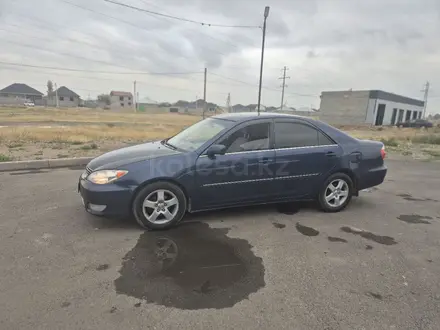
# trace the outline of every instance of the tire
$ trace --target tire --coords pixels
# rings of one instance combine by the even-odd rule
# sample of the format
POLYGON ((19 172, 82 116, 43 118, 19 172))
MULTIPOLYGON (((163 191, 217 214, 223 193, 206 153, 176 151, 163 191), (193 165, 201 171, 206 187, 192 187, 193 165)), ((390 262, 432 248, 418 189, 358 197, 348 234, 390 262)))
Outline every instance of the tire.
POLYGON ((187 208, 187 199, 183 191, 176 185, 169 182, 161 181, 163 182, 156 182, 148 185, 138 192, 134 199, 132 209, 134 217, 140 226, 145 229, 152 230, 168 229, 176 225, 182 219, 186 212, 187 208))
POLYGON ((343 173, 335 173, 328 178, 324 183, 320 190, 318 197, 318 202, 321 209, 325 212, 338 212, 344 209, 350 202, 354 192, 354 187, 353 182, 349 176, 343 173), (333 185, 333 187, 338 192, 333 199, 328 200, 327 198, 333 193, 329 185, 333 185), (343 183, 341 187, 338 185, 341 181, 343 183), (345 194, 346 192, 346 198, 343 198, 345 194), (339 204, 337 203, 337 199, 339 200, 339 204))

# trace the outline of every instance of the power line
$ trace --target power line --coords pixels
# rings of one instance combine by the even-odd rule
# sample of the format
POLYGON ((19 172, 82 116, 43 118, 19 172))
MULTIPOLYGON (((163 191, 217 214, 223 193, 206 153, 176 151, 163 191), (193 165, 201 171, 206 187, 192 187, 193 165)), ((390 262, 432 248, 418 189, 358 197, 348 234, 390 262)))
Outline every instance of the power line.
MULTIPOLYGON (((94 59, 90 59, 85 57, 80 56, 71 54, 58 52, 33 45, 25 44, 8 40, 2 40, 5 42, 32 49, 36 49, 58 55, 70 57, 79 59, 87 61, 94 62, 107 65, 109 66, 120 67, 126 69, 132 69, 132 68, 125 66, 114 64, 110 62, 103 61, 94 59)), ((189 77, 188 77, 184 79, 193 80, 195 80, 189 77)), ((139 73, 142 74, 147 74, 145 73, 139 73)), ((129 74, 133 74, 135 73, 131 73, 129 74)))
MULTIPOLYGON (((189 28, 193 31, 197 33, 207 37, 213 40, 216 40, 232 46, 238 49, 239 49, 243 48, 229 41, 217 38, 207 34, 202 31, 198 30, 195 29, 197 28, 189 28)), ((141 1, 145 4, 159 9, 166 13, 166 10, 154 4, 148 2, 144 0, 139 0, 141 1)), ((150 14, 150 16, 154 18, 159 20, 159 19, 168 21, 167 19, 162 17, 158 17, 154 15, 150 14)), ((216 52, 226 56, 226 55, 217 51, 216 52)))
MULTIPOLYGON (((102 47, 103 46, 94 45, 84 41, 73 39, 68 37, 64 37, 60 40, 79 44, 85 45, 88 47, 96 49, 100 51, 107 51, 112 53, 112 55, 119 55, 118 58, 125 60, 127 60, 127 53, 119 52, 112 50, 108 50, 102 47)), ((26 34, 20 31, 10 30, 4 29, 0 29, 1 31, 5 31, 9 33, 13 33, 18 34, 24 36, 33 37, 31 38, 35 39, 47 42, 45 43, 50 43, 54 41, 53 39, 43 38, 39 36, 37 36, 26 34)), ((10 24, 10 26, 13 26, 20 27, 19 25, 10 24)))
POLYGON ((4 40, 3 38, 3 41, 9 43, 17 45, 22 47, 29 48, 36 50, 44 51, 58 55, 70 57, 87 61, 94 62, 111 66, 118 67, 126 69, 130 69, 132 68, 126 66, 114 64, 110 62, 94 59, 87 58, 82 56, 59 52, 52 50, 36 46, 36 45, 27 44, 9 40, 4 40))
POLYGON ((132 23, 110 15, 82 6, 65 0, 59 0, 59 1, 70 5, 87 11, 103 16, 109 18, 119 21, 132 26, 138 28, 142 29, 147 30, 145 27, 135 24, 132 23))
MULTIPOLYGON (((197 73, 204 73, 200 71, 201 72, 166 72, 162 73, 158 72, 159 73, 151 72, 131 72, 117 73, 120 74, 139 74, 162 75, 181 75, 197 73)), ((69 38, 63 38, 62 41, 67 41, 74 42, 87 45, 88 46, 96 49, 100 51, 104 50, 102 47, 89 44, 89 43, 69 38)), ((37 37, 27 34, 22 33, 22 32, 0 29, 4 31, 15 33, 26 36, 33 37, 31 38, 42 40, 47 42, 51 42, 53 40, 45 38, 37 37)), ((111 55, 117 54, 121 54, 119 58, 126 60, 128 58, 126 53, 116 52, 109 50, 107 50, 113 54, 111 55)), ((94 71, 85 70, 83 71, 90 72, 94 71)), ((189 80, 194 80, 189 78, 185 78, 189 80)), ((50 69, 50 67, 46 67, 46 69, 50 69)), ((57 69, 62 70, 62 67, 57 69)), ((92 58, 91 61, 95 61, 92 58)), ((18 26, 16 25, 10 25, 13 26, 18 26)), ((69 54, 68 56, 73 56, 69 54)), ((71 69, 67 71, 72 71, 71 69)), ((97 71, 96 73, 101 73, 97 71)), ((107 73, 106 71, 102 73, 107 73)), ((68 54, 63 54, 66 55, 68 54)))
MULTIPOLYGON (((106 81, 130 84, 132 83, 132 80, 128 80, 112 79, 99 77, 81 76, 75 76, 63 74, 54 74, 54 76, 64 78, 75 78, 92 80, 101 81, 106 81)), ((137 84, 145 86, 149 86, 161 88, 166 89, 184 91, 194 93, 198 90, 171 86, 162 84, 148 82, 140 80, 137 80, 137 84)), ((37 74, 44 74, 43 72, 26 70, 22 70, 21 68, 13 67, 8 68, 4 68, 4 70, 9 70, 25 72, 31 72, 37 74)), ((223 92, 217 92, 213 91, 212 93, 217 94, 228 94, 223 92)), ((97 90, 85 90, 87 91, 98 92, 97 90)), ((79 88, 72 88, 75 89, 82 90, 79 88)), ((38 83, 33 85, 39 85, 38 83)), ((179 79, 181 77, 176 77, 179 79)), ((103 91, 98 91, 101 92, 103 91)))
MULTIPOLYGON (((136 28, 151 32, 151 30, 142 26, 135 24, 132 23, 110 15, 106 14, 102 12, 91 9, 74 3, 72 3, 66 0, 57 0, 59 1, 78 8, 109 18, 110 18, 119 22, 121 22, 136 28)), ((215 50, 205 47, 199 47, 214 53, 219 54, 226 56, 228 56, 227 55, 219 51, 215 50)), ((206 36, 210 38, 215 40, 219 40, 223 42, 230 43, 219 39, 217 39, 211 36, 204 34, 206 36)), ((179 54, 180 57, 186 58, 188 59, 195 58, 197 57, 189 57, 182 54, 179 54)), ((238 46, 231 44, 232 45, 238 48, 238 46)), ((160 18, 154 16, 152 16, 158 19, 160 18)), ((198 32, 202 34, 204 33, 198 32)))
POLYGON ((149 75, 178 75, 195 74, 199 74, 203 73, 202 71, 198 72, 126 72, 104 71, 99 71, 80 69, 66 68, 47 66, 32 65, 19 63, 8 62, 0 61, 0 64, 23 67, 25 67, 47 69, 63 71, 76 72, 83 72, 101 74, 111 74, 132 75, 136 74, 149 75))
POLYGON ((103 1, 124 7, 139 11, 148 13, 150 14, 168 18, 182 21, 197 24, 204 26, 214 27, 237 28, 261 28, 260 26, 248 25, 228 25, 222 24, 208 23, 200 21, 197 21, 181 17, 170 15, 165 14, 149 10, 125 4, 116 1, 108 0, 103 0, 103 1))
MULTIPOLYGON (((246 85, 254 87, 258 87, 258 85, 247 82, 233 78, 210 72, 211 75, 217 76, 222 78, 225 79, 233 81, 246 85)), ((295 93, 291 92, 287 93, 287 92, 284 94, 296 95, 294 96, 313 97, 320 97, 317 95, 307 94, 295 93)), ((271 88, 266 86, 262 86, 262 88, 271 91, 276 91, 278 92, 282 90, 271 88)))

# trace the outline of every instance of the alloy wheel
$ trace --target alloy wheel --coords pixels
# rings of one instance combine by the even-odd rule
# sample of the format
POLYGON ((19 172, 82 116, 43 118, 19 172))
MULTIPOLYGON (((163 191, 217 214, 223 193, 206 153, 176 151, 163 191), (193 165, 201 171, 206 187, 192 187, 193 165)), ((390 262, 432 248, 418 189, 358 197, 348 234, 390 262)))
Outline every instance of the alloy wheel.
POLYGON ((325 201, 330 207, 335 208, 343 205, 349 196, 349 187, 346 181, 342 179, 336 179, 329 183, 325 191, 325 201))
POLYGON ((158 261, 161 267, 161 271, 165 271, 173 265, 177 259, 178 253, 178 248, 176 243, 171 239, 167 237, 158 237, 156 239, 155 254, 158 261))
POLYGON ((179 203, 177 198, 175 194, 168 190, 163 189, 159 189, 152 192, 146 197, 143 203, 142 208, 143 213, 146 219, 150 222, 156 224, 165 224, 173 220, 177 214, 179 209, 179 203))

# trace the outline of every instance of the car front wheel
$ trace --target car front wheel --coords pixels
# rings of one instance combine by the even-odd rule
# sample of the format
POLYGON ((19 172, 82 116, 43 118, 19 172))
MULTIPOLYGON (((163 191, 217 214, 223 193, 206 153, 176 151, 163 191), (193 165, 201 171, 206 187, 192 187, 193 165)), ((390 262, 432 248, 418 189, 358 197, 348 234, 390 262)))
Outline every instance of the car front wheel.
POLYGON ((326 212, 338 212, 344 209, 349 203, 352 197, 353 189, 353 182, 349 176, 343 173, 337 173, 330 176, 324 183, 321 189, 318 197, 318 201, 322 210, 326 212))
POLYGON ((182 218, 185 215, 187 202, 186 197, 182 190, 177 186, 168 182, 158 182, 145 186, 136 196, 133 203, 133 213, 135 218, 139 225, 146 229, 167 229, 177 224, 182 218))

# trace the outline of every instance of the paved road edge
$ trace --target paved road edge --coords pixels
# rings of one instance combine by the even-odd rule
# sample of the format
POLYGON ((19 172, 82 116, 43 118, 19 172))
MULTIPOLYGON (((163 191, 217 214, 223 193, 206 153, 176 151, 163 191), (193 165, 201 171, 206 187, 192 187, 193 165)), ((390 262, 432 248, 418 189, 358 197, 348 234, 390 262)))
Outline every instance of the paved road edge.
POLYGON ((46 169, 67 167, 76 166, 84 166, 88 164, 94 157, 81 157, 79 158, 74 158, 54 159, 34 160, 24 161, 2 162, 0 164, 0 172, 14 171, 21 170, 27 170, 46 169))

